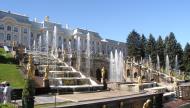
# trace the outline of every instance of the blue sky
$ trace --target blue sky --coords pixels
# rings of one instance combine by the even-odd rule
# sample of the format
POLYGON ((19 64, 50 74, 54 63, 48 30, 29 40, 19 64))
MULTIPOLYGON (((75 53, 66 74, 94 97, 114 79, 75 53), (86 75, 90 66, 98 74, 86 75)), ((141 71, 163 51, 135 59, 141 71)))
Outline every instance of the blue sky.
POLYGON ((68 23, 71 28, 77 28, 77 27, 94 31, 98 32, 104 38, 114 39, 115 40, 125 42, 127 37, 130 32, 134 29, 140 34, 144 33, 147 38, 151 32, 156 39, 160 34, 163 38, 171 32, 174 32, 177 40, 184 46, 190 39, 190 0, 0 0, 0 9, 3 10, 11 10, 9 11, 25 14, 32 20, 36 17, 40 21, 44 20, 44 16, 50 16, 51 21, 60 23, 64 25, 68 23))

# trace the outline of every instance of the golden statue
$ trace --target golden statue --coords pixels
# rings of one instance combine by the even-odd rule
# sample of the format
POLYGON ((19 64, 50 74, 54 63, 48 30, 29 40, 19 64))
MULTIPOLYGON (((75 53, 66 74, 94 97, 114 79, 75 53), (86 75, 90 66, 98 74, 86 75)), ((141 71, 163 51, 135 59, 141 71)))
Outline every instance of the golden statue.
POLYGON ((16 41, 12 41, 12 46, 15 47, 16 45, 16 41))
POLYGON ((177 87, 179 84, 176 77, 175 79, 174 77, 174 82, 173 83, 174 87, 177 87))
POLYGON ((49 65, 47 65, 45 69, 45 74, 43 80, 48 80, 49 72, 49 65))
POLYGON ((142 85, 142 77, 140 75, 138 78, 138 85, 142 85))
POLYGON ((143 104, 143 108, 151 108, 151 100, 149 99, 143 104))
POLYGON ((102 67, 101 72, 101 80, 102 84, 105 78, 105 69, 106 68, 102 67))
POLYGON ((30 54, 29 57, 29 61, 27 65, 27 78, 29 79, 33 79, 34 77, 34 66, 32 62, 32 54, 30 54))

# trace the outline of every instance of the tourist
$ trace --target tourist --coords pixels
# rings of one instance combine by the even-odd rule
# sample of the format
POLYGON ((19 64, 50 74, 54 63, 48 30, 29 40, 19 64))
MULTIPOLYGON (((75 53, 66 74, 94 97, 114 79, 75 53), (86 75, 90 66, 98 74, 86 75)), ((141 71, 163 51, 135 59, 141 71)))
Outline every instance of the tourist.
POLYGON ((4 102, 3 101, 3 97, 4 99, 3 93, 5 85, 2 83, 0 85, 0 103, 4 102))
POLYGON ((9 83, 6 83, 5 86, 3 93, 4 97, 4 104, 10 103, 11 101, 11 92, 12 90, 9 83))

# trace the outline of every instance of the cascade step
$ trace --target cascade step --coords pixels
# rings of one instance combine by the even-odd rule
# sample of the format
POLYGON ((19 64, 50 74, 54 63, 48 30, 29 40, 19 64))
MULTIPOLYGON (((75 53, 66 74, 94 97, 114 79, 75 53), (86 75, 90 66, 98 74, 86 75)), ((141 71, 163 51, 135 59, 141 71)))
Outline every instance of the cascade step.
POLYGON ((65 71, 53 72, 51 70, 50 74, 51 72, 51 77, 58 77, 56 78, 65 77, 82 77, 80 73, 78 72, 69 71, 65 71))
POLYGON ((57 85, 62 86, 77 85, 91 85, 91 83, 89 79, 87 78, 67 78, 63 79, 61 78, 57 78, 55 79, 50 79, 50 85, 57 85))

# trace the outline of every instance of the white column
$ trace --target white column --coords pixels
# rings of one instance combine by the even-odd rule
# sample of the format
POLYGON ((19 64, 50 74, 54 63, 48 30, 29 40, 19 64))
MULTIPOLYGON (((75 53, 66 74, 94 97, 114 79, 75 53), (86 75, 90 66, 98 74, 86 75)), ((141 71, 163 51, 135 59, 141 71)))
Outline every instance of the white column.
POLYGON ((20 27, 19 30, 19 44, 21 44, 21 38, 22 40, 21 33, 22 35, 21 31, 22 27, 20 27))
POLYGON ((28 47, 30 51, 31 49, 31 32, 29 27, 28 32, 29 32, 28 35, 29 35, 28 38, 28 47))
POLYGON ((97 52, 97 45, 95 40, 94 42, 94 46, 95 46, 94 50, 94 54, 98 53, 97 52))

